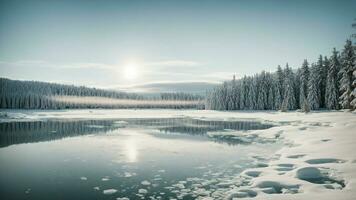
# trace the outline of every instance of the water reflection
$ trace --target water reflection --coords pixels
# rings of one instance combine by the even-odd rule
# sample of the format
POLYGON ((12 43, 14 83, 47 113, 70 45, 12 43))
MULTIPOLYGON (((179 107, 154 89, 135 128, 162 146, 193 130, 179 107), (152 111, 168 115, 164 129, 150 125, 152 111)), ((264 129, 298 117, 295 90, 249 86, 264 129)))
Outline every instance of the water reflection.
POLYGON ((94 134, 100 132, 105 132, 116 129, 113 125, 112 127, 113 121, 93 120, 86 120, 84 121, 44 121, 22 122, 12 122, 0 123, 0 147, 4 147, 15 144, 28 143, 56 140, 68 137, 71 137, 83 135, 94 134))
MULTIPOLYGON (((206 135, 207 132, 211 132, 231 130, 247 130, 266 129, 272 127, 272 125, 255 121, 223 121, 198 119, 185 117, 186 118, 163 118, 133 119, 99 120, 88 120, 70 121, 66 120, 58 121, 45 121, 23 122, 12 122, 0 123, 0 148, 15 144, 29 143, 54 140, 69 137, 92 134, 104 133, 118 129, 123 128, 127 129, 134 128, 156 129, 163 133, 179 133, 193 135, 206 135)), ((241 138, 224 135, 211 137, 217 142, 222 142, 230 144, 239 144, 250 143, 255 138, 241 138)), ((128 140, 127 145, 127 159, 131 162, 135 162, 137 158, 137 151, 135 145, 135 141, 128 140)))
POLYGON ((125 153, 127 161, 128 162, 132 163, 137 161, 137 157, 138 153, 136 143, 134 138, 129 138, 125 143, 125 153))
POLYGON ((266 129, 272 127, 273 125, 265 123, 262 123, 258 121, 219 121, 198 119, 185 117, 186 118, 175 118, 139 119, 126 119, 125 121, 129 123, 129 125, 136 125, 153 127, 165 132, 185 133, 201 135, 205 134, 211 131, 219 131, 228 129, 233 130, 251 130, 266 129))

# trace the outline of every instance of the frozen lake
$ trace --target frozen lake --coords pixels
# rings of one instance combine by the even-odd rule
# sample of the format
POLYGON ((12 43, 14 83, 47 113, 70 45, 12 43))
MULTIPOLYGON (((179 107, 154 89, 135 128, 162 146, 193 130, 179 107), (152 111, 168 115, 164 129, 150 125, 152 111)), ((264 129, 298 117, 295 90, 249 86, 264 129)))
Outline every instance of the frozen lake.
POLYGON ((186 199, 193 199, 199 196, 211 195, 215 192, 217 196, 223 191, 243 183, 236 179, 237 175, 247 168, 264 167, 265 159, 281 148, 282 144, 273 140, 269 140, 253 136, 233 135, 224 133, 234 132, 238 133, 250 130, 265 129, 272 127, 272 125, 251 120, 244 119, 224 121, 184 117, 173 118, 140 118, 100 120, 62 119, 52 119, 44 121, 20 122, 6 122, 0 123, 0 195, 6 199, 114 199, 126 197, 132 199, 167 199, 171 198, 186 199))

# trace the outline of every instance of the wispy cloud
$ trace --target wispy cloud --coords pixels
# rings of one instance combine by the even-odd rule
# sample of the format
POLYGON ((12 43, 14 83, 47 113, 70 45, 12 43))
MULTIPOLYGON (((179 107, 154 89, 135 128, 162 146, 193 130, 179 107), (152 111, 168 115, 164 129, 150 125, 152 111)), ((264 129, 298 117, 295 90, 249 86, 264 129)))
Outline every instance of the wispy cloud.
POLYGON ((207 79, 220 80, 220 81, 223 80, 228 80, 232 79, 232 78, 234 74, 237 79, 238 79, 242 77, 240 74, 237 74, 233 72, 213 72, 211 73, 201 74, 200 77, 203 77, 207 79))
POLYGON ((52 63, 47 61, 41 60, 29 60, 9 61, 1 61, 0 59, 0 67, 12 66, 15 67, 32 67, 30 68, 39 67, 53 68, 62 69, 89 69, 87 68, 96 69, 111 69, 115 67, 116 66, 100 63, 52 63))
POLYGON ((12 61, 8 61, 0 60, 0 66, 9 65, 15 66, 19 66, 40 65, 45 64, 46 62, 42 60, 24 60, 12 61))
POLYGON ((171 66, 180 67, 190 67, 202 65, 202 63, 194 61, 182 60, 167 60, 163 61, 149 62, 144 63, 145 66, 149 66, 166 67, 173 67, 171 66))
MULTIPOLYGON (((30 67, 45 67, 49 68, 68 69, 111 69, 113 70, 118 68, 125 67, 125 64, 111 64, 91 62, 87 62, 65 63, 54 63, 42 60, 28 60, 10 61, 6 61, 0 60, 0 67, 5 65, 9 66, 30 67)), ((139 63, 137 64, 144 67, 160 67, 158 68, 165 67, 190 67, 202 65, 203 64, 195 61, 181 60, 163 60, 161 61, 150 61, 139 63)))
POLYGON ((68 64, 65 64, 57 66, 60 68, 75 69, 110 69, 115 69, 116 66, 114 65, 105 64, 101 63, 72 63, 68 64))

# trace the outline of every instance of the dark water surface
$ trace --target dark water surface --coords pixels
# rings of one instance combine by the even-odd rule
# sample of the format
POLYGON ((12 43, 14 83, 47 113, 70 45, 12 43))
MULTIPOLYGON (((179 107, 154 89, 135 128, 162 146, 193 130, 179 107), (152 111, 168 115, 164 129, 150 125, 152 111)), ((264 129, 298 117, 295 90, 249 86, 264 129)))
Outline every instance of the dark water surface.
POLYGON ((188 199, 209 195, 225 182, 235 177, 246 168, 254 167, 256 163, 252 157, 265 157, 274 153, 282 145, 255 136, 249 137, 226 134, 231 132, 271 128, 271 124, 265 124, 255 121, 213 121, 189 118, 161 118, 159 119, 128 119, 106 120, 68 120, 0 123, 0 193, 1 199, 114 199, 122 197, 133 199, 167 199, 171 198, 188 199))

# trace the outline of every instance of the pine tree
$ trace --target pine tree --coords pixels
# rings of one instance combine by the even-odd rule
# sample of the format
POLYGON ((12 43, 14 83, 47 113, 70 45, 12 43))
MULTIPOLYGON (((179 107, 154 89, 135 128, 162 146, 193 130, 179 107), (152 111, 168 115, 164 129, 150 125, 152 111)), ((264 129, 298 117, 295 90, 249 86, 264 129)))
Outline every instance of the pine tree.
POLYGON ((272 110, 276 109, 275 108, 274 96, 275 92, 273 90, 273 85, 275 84, 271 83, 274 84, 270 86, 268 94, 268 105, 267 109, 272 110))
POLYGON ((355 55, 351 40, 347 40, 343 51, 341 57, 342 55, 341 62, 342 60, 340 74, 341 74, 340 87, 341 97, 340 95, 339 102, 340 104, 343 109, 347 109, 351 108, 350 104, 352 101, 353 96, 351 96, 352 90, 352 84, 353 74, 355 62, 355 55))
POLYGON ((308 83, 308 93, 307 98, 310 109, 313 110, 319 109, 320 103, 319 105, 318 87, 319 83, 318 78, 318 70, 317 66, 313 65, 312 64, 310 76, 308 83))
POLYGON ((340 64, 338 57, 338 53, 334 47, 330 61, 330 65, 328 60, 325 56, 324 63, 324 65, 328 66, 327 80, 326 83, 326 92, 325 96, 326 98, 325 105, 326 103, 326 108, 331 109, 337 109, 339 108, 338 103, 338 71, 340 64))
POLYGON ((232 82, 232 92, 233 110, 237 110, 239 107, 239 89, 237 79, 236 81, 236 77, 234 74, 232 82))
POLYGON ((353 99, 350 104, 351 104, 352 111, 353 110, 355 110, 356 108, 356 69, 355 65, 356 67, 356 63, 354 64, 355 70, 354 68, 353 75, 353 82, 352 87, 353 85, 353 90, 351 94, 351 95, 353 99))
POLYGON ((221 89, 220 90, 220 95, 219 95, 220 97, 219 102, 221 111, 222 110, 228 110, 228 86, 227 82, 224 82, 222 85, 221 89))
POLYGON ((248 108, 246 109, 252 110, 256 109, 257 100, 256 91, 257 87, 256 86, 256 78, 254 77, 252 78, 250 78, 249 84, 249 88, 247 98, 247 102, 248 108))
POLYGON ((301 68, 298 68, 294 74, 294 78, 293 82, 294 86, 294 92, 296 99, 296 109, 301 108, 300 103, 300 87, 301 83, 300 79, 301 75, 301 68))
POLYGON ((228 92, 227 96, 228 100, 227 110, 235 110, 235 106, 234 91, 235 79, 232 79, 234 80, 230 83, 232 84, 228 86, 228 92))
POLYGON ((316 66, 318 73, 318 92, 320 107, 324 108, 325 106, 325 102, 326 96, 325 98, 326 88, 326 80, 327 76, 328 66, 326 66, 324 61, 322 55, 320 55, 317 62, 316 66))
MULTIPOLYGON (((355 110, 356 108, 356 59, 354 59, 353 79, 352 84, 353 89, 351 95, 353 99, 350 104, 351 104, 352 109, 355 110)), ((356 19, 353 20, 355 20, 353 24, 352 23, 352 27, 356 29, 356 19)), ((356 52, 356 41, 354 41, 354 49, 356 52)), ((352 36, 355 40, 356 38, 356 33, 355 32, 352 36)))
POLYGON ((262 110, 266 109, 267 105, 267 97, 268 93, 267 82, 267 75, 265 71, 264 71, 256 77, 257 85, 257 102, 256 107, 258 110, 262 110))
POLYGON ((284 74, 282 68, 278 64, 276 75, 275 74, 276 79, 276 83, 275 100, 275 108, 280 110, 283 99, 284 93, 283 87, 284 89, 284 74))
POLYGON ((291 110, 297 109, 296 108, 296 101, 294 87, 294 76, 292 71, 289 67, 288 63, 287 63, 284 74, 285 74, 284 84, 285 86, 284 91, 284 95, 282 105, 282 111, 291 110))
POLYGON ((307 101, 308 88, 309 74, 309 68, 307 60, 304 60, 304 61, 301 68, 300 79, 300 94, 299 101, 301 109, 304 109, 305 102, 303 101, 307 101))
MULTIPOLYGON (((282 99, 282 96, 280 92, 280 87, 279 89, 278 85, 276 85, 274 95, 275 99, 274 97, 275 105, 274 103, 275 110, 277 110, 281 109, 282 101, 283 97, 282 99)), ((276 84, 278 84, 277 82, 276 84)))
POLYGON ((247 78, 245 75, 242 80, 240 92, 240 100, 239 104, 240 104, 239 106, 241 110, 245 110, 247 108, 246 103, 246 101, 247 97, 246 97, 248 93, 247 78))

